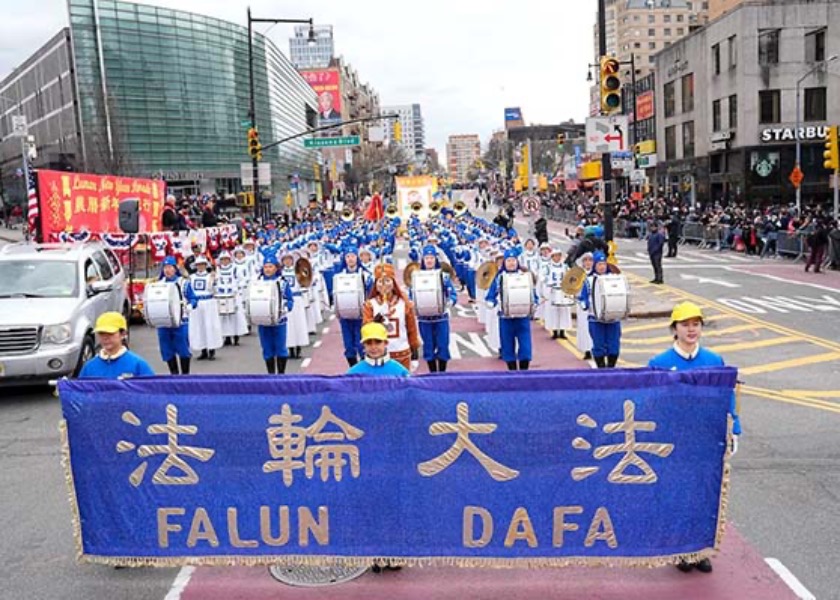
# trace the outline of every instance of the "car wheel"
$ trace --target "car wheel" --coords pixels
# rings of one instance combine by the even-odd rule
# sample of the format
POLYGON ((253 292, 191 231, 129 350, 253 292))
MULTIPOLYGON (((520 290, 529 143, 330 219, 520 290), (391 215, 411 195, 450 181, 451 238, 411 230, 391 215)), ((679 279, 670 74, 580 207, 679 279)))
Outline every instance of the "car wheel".
POLYGON ((73 374, 73 377, 78 377, 84 364, 93 358, 96 352, 94 338, 91 334, 87 334, 84 339, 81 348, 78 362, 73 374))
POLYGON ((122 313, 127 323, 131 323, 132 319, 132 308, 130 303, 127 299, 124 304, 122 309, 122 313))

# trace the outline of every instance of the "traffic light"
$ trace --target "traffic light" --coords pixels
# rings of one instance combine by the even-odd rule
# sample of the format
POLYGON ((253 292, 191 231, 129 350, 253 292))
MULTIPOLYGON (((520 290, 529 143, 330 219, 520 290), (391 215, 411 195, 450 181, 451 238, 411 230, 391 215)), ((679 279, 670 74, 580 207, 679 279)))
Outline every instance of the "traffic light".
POLYGON ((838 126, 828 126, 825 137, 824 167, 829 170, 836 171, 840 170, 840 150, 838 147, 838 126))
POLYGON ((558 149, 562 152, 564 148, 564 146, 566 139, 566 134, 563 132, 561 132, 557 134, 557 143, 558 149))
POLYGON ((600 60, 600 72, 601 110, 602 114, 609 115, 621 109, 621 81, 619 76, 620 64, 618 60, 611 57, 603 56, 600 60))
POLYGON ((255 160, 260 161, 262 158, 262 147, 260 142, 258 130, 254 127, 253 127, 248 130, 248 149, 250 157, 255 160))
POLYGON ((402 142, 402 126, 401 121, 397 120, 394 124, 393 131, 393 139, 397 142, 402 142))

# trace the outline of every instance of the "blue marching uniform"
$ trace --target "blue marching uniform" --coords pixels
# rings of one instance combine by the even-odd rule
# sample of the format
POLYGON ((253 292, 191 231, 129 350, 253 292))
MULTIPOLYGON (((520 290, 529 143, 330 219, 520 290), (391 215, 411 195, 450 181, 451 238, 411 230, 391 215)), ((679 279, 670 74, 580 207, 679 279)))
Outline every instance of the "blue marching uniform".
MULTIPOLYGON (((180 325, 176 327, 157 327, 157 332, 162 361, 167 362, 172 372, 172 361, 181 358, 181 372, 186 375, 189 371, 189 361, 191 354, 189 340, 189 318, 185 313, 180 325)), ((161 280, 169 284, 179 286, 182 298, 194 308, 198 305, 198 300, 189 282, 177 274, 170 279, 162 275, 161 280)))
MULTIPOLYGON (((365 356, 364 352, 364 348, 361 342, 361 329, 363 322, 361 318, 357 319, 339 319, 344 347, 344 355, 348 363, 351 367, 357 363, 365 356)), ((361 266, 357 266, 355 269, 351 270, 343 263, 341 268, 336 271, 335 275, 344 274, 348 274, 361 273, 363 281, 365 295, 366 299, 370 294, 373 288, 373 279, 369 272, 361 266)))
POLYGON ((289 355, 286 343, 287 333, 287 321, 286 314, 292 310, 294 305, 294 298, 290 289, 278 270, 272 278, 261 273, 259 280, 276 281, 280 289, 281 301, 286 303, 286 308, 278 324, 273 326, 258 325, 258 333, 262 350, 262 354, 269 374, 277 373, 281 374, 285 372, 286 361, 289 355))
MULTIPOLYGON (((498 313, 499 323, 499 332, 501 344, 501 355, 510 370, 517 370, 517 359, 519 370, 528 370, 532 357, 531 324, 531 317, 506 317, 500 309, 498 313)), ((486 293, 486 300, 489 306, 497 307, 500 293, 503 288, 503 278, 509 273, 503 269, 496 277, 486 293)), ((516 258, 516 250, 508 249, 505 253, 505 259, 512 257, 516 258)), ((532 302, 536 304, 539 300, 533 292, 532 302)))
POLYGON ((594 270, 598 262, 607 262, 604 254, 596 251, 594 257, 593 271, 585 281, 578 298, 584 309, 589 312, 588 327, 592 342, 592 355, 598 368, 615 368, 620 352, 621 325, 620 321, 605 322, 598 320, 594 312, 594 300, 592 296, 595 283, 599 276, 594 270))
MULTIPOLYGON (((450 340, 449 308, 457 303, 457 293, 448 274, 441 273, 444 289, 444 296, 446 300, 446 306, 442 314, 431 316, 416 316, 423 345, 423 358, 427 362, 430 372, 445 372, 448 362, 451 358, 449 347, 450 340)), ((437 259, 435 268, 440 270, 440 263, 437 259)), ((435 251, 431 247, 431 255, 436 255, 435 251)), ((424 258, 427 254, 426 249, 424 249, 424 258)))

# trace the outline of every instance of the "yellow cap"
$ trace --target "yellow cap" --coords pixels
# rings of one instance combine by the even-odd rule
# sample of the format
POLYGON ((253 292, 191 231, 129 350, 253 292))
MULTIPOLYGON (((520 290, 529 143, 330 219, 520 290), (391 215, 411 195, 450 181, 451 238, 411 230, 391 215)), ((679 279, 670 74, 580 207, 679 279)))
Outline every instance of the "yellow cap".
POLYGON ((388 334, 384 325, 376 322, 372 322, 363 326, 361 330, 361 340, 363 343, 369 340, 373 340, 388 341, 388 334))
POLYGON ((100 315, 96 321, 94 332, 99 333, 115 333, 123 330, 127 330, 127 325, 125 317, 120 312, 107 312, 100 315))
POLYGON ((671 323, 681 322, 693 318, 699 318, 703 320, 702 310, 695 304, 691 302, 684 302, 676 305, 674 308, 671 315, 671 323))

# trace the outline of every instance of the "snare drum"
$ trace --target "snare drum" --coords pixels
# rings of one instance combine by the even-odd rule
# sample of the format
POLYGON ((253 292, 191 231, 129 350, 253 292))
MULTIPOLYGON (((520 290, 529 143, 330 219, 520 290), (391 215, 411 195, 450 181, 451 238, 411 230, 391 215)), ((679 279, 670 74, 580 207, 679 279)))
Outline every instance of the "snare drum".
POLYGON ((248 290, 247 313, 249 324, 260 326, 275 326, 279 324, 283 315, 284 303, 280 296, 280 280, 258 280, 251 283, 248 290))
POLYGON ((228 316, 236 313, 236 297, 232 295, 215 295, 220 316, 228 316))
POLYGON ((363 278, 361 273, 343 273, 334 275, 333 280, 333 296, 336 313, 340 319, 344 319, 361 320, 363 307, 365 300, 365 294, 363 278))
POLYGON ((446 308, 445 303, 443 277, 442 272, 436 269, 429 270, 415 269, 411 275, 415 313, 421 317, 430 317, 444 315, 446 308))
POLYGON ((155 328, 171 328, 180 327, 183 319, 183 309, 181 287, 176 283, 168 283, 164 281, 147 284, 145 288, 144 311, 144 316, 147 323, 155 328))
POLYGON ((533 279, 530 272, 519 272, 517 273, 504 273, 501 282, 501 308, 503 316, 509 318, 530 318, 534 310, 533 293, 533 279))
POLYGON ((626 318, 630 311, 630 300, 629 285, 624 275, 612 274, 598 276, 595 280, 593 292, 593 309, 596 320, 602 322, 615 322, 626 318))
POLYGON ((575 300, 570 296, 564 293, 562 289, 558 287, 551 288, 550 297, 550 302, 552 306, 559 307, 571 307, 575 305, 575 300))

